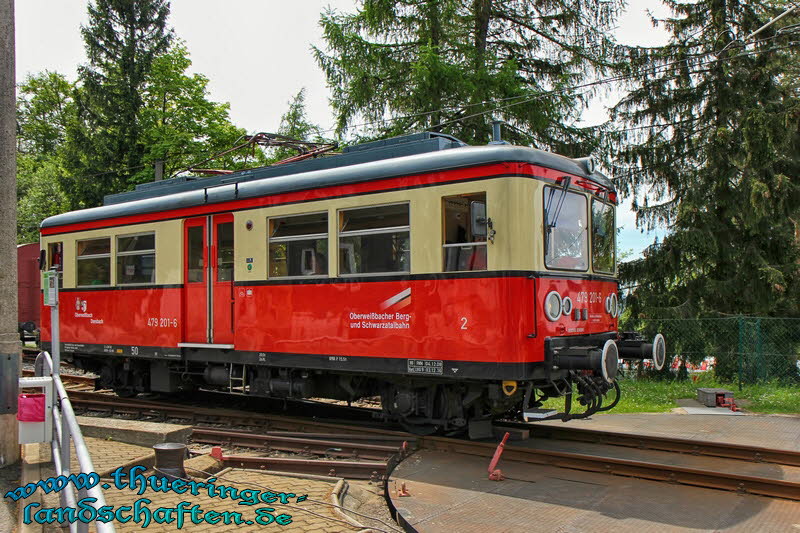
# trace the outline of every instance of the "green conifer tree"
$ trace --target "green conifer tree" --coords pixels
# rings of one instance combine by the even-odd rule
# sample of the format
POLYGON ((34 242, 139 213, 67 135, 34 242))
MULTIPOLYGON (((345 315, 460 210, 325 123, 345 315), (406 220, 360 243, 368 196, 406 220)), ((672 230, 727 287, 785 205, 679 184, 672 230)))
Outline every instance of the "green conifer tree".
POLYGON ((172 30, 167 27, 169 4, 166 0, 95 0, 88 5, 89 21, 81 30, 89 63, 79 68, 80 90, 76 92, 77 122, 68 130, 65 163, 71 174, 63 185, 73 208, 101 205, 103 195, 128 189, 135 184, 131 177, 144 166, 143 157, 147 150, 142 141, 141 111, 143 106, 144 88, 156 57, 168 50, 172 37, 172 30))
POLYGON ((340 134, 350 129, 365 137, 382 137, 426 129, 452 134, 469 143, 484 143, 490 139, 492 118, 504 119, 510 125, 505 136, 516 143, 532 143, 570 155, 584 155, 593 133, 573 126, 591 94, 567 91, 536 98, 537 94, 567 88, 615 66, 620 51, 608 36, 623 4, 620 0, 603 1, 457 0, 363 0, 355 13, 344 14, 328 11, 320 19, 328 52, 315 48, 315 53, 333 91, 332 104, 337 116, 337 127, 340 134), (362 122, 372 123, 370 127, 357 127, 362 122))
POLYGON ((668 235, 646 251, 643 258, 622 265, 621 274, 627 285, 636 287, 628 299, 634 320, 649 317, 743 314, 800 316, 800 272, 798 240, 800 233, 800 105, 796 80, 786 79, 797 58, 797 13, 749 37, 788 6, 785 2, 726 0, 666 0, 674 15, 654 23, 665 26, 673 35, 665 47, 633 49, 631 57, 632 90, 613 110, 623 129, 612 134, 609 144, 618 185, 624 195, 634 195, 639 224, 649 227, 660 225, 668 228, 668 235))

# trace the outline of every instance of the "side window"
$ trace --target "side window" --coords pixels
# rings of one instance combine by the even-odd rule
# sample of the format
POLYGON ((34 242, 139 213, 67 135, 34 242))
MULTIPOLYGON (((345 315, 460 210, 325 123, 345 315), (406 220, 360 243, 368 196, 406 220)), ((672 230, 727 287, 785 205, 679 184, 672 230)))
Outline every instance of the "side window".
POLYGON ((485 270, 487 266, 487 234, 486 193, 443 197, 444 239, 444 271, 458 271, 485 270))
POLYGON ((588 253, 588 227, 587 200, 585 195, 578 193, 565 191, 561 188, 548 187, 544 188, 544 212, 545 264, 547 268, 553 269, 587 271, 589 262, 588 253))
POLYGON ((383 206, 342 210, 339 213, 339 273, 344 275, 376 273, 401 273, 410 272, 410 245, 409 204, 396 204, 383 206))
POLYGON ((76 244, 77 272, 77 286, 106 286, 110 285, 111 256, 110 253, 110 238, 95 239, 79 241, 76 244))
POLYGON ((204 235, 204 228, 201 226, 193 226, 188 228, 188 233, 187 237, 188 241, 187 278, 187 283, 196 283, 204 281, 204 254, 205 250, 204 235))
POLYGON ((596 200, 592 200, 592 261, 594 270, 598 272, 609 273, 614 274, 615 258, 615 230, 614 209, 613 205, 607 204, 596 200))
POLYGON ((234 276, 234 235, 232 222, 217 223, 216 233, 217 259, 216 281, 232 281, 234 276))
POLYGON ((56 242, 47 244, 47 259, 46 270, 52 270, 54 267, 58 273, 59 288, 63 286, 63 244, 60 242, 56 242))
POLYGON ((273 218, 268 219, 269 234, 268 239, 268 274, 270 278, 283 277, 293 277, 324 276, 328 274, 328 213, 323 213, 310 214, 273 218))
POLYGON ((131 284, 155 284, 155 262, 156 258, 155 247, 155 236, 153 232, 141 234, 121 236, 117 236, 116 263, 118 285, 131 284))

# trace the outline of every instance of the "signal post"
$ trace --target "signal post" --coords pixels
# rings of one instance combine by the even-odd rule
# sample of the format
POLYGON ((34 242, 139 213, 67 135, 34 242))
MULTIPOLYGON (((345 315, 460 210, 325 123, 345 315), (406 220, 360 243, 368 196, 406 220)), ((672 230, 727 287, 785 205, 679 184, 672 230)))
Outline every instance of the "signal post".
POLYGON ((18 443, 18 429, 16 420, 20 350, 17 321, 17 264, 16 241, 16 212, 15 81, 14 0, 0 0, 0 468, 17 463, 20 457, 20 447, 18 443))

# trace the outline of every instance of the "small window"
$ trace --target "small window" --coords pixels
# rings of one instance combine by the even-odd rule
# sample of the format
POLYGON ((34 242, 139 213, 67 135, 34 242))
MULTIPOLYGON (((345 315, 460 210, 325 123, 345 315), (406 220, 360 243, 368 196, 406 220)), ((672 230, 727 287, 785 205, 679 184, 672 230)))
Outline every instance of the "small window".
POLYGON ((343 210, 339 212, 339 272, 344 275, 379 273, 399 273, 410 272, 410 245, 409 204, 396 204, 384 206, 343 210))
POLYGON ((110 238, 102 238, 98 239, 86 240, 77 242, 77 286, 106 286, 110 285, 110 272, 111 268, 110 245, 110 238))
POLYGON ((47 265, 46 263, 47 270, 55 269, 58 274, 59 289, 63 286, 63 246, 61 242, 56 242, 47 244, 47 265))
POLYGON ((444 271, 460 271, 487 270, 487 230, 486 197, 485 193, 467 195, 453 196, 443 198, 444 236, 444 271))
POLYGON ((269 219, 268 227, 270 232, 268 240, 269 257, 268 261, 270 278, 324 276, 328 275, 328 213, 323 213, 312 214, 274 218, 269 219))
POLYGON ((130 284, 155 284, 155 237, 154 232, 134 235, 117 236, 116 262, 117 268, 117 284, 121 285, 130 284))
POLYGON ((615 263, 615 230, 614 209, 613 205, 607 204, 593 199, 592 204, 592 257, 593 269, 598 272, 608 273, 613 274, 615 263))
POLYGON ((206 250, 204 239, 204 226, 192 226, 188 228, 187 235, 188 242, 187 246, 188 250, 187 267, 187 283, 198 283, 204 281, 204 254, 206 250))
POLYGON ((233 222, 217 223, 216 247, 217 259, 216 281, 233 281, 234 273, 234 243, 233 222))
POLYGON ((588 267, 588 229, 587 200, 585 195, 573 192, 567 192, 560 188, 548 187, 544 191, 545 243, 545 265, 551 269, 587 271, 588 267))

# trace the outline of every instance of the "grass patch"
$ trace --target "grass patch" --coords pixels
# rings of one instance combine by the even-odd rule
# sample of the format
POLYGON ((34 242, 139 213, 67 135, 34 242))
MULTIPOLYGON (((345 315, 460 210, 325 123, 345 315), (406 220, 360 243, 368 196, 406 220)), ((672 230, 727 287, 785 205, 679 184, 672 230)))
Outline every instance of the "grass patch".
MULTIPOLYGON (((622 390, 622 398, 617 406, 607 413, 668 412, 678 406, 676 399, 697 398, 696 388, 724 388, 733 391, 736 400, 746 400, 746 411, 757 413, 800 414, 800 385, 793 385, 770 382, 743 386, 741 393, 737 384, 725 383, 716 380, 712 373, 698 374, 696 380, 673 381, 623 378, 618 381, 622 390)), ((564 403, 563 398, 548 399, 543 407, 562 410, 564 403)), ((574 402, 573 412, 582 412, 583 407, 574 402)))

